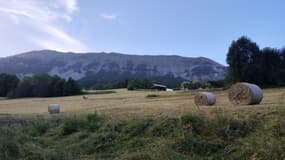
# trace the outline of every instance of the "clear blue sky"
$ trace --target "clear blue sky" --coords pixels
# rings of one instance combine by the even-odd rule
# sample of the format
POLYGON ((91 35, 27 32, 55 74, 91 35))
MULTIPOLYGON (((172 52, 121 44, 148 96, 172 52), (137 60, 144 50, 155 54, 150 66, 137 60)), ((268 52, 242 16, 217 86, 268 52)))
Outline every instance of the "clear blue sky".
POLYGON ((279 0, 170 0, 56 0, 13 0, 0 2, 0 42, 1 51, 0 56, 5 56, 31 50, 44 49, 53 49, 62 51, 99 52, 103 51, 108 52, 119 52, 129 54, 149 54, 178 55, 190 57, 197 57, 201 56, 210 58, 222 64, 226 64, 225 59, 228 48, 232 41, 243 35, 250 37, 253 41, 257 42, 261 48, 269 46, 280 48, 285 46, 285 1, 279 0))

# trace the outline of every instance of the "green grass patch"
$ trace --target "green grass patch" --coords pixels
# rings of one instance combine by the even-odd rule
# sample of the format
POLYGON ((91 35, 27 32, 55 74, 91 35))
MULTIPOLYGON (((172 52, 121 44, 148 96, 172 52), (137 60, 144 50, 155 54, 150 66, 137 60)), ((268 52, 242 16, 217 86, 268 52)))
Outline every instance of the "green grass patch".
POLYGON ((236 119, 219 114, 210 118, 204 115, 186 115, 176 118, 164 117, 153 119, 137 119, 118 121, 94 113, 82 116, 58 117, 52 116, 48 118, 40 117, 29 119, 6 117, 0 117, 0 159, 10 160, 19 159, 59 160, 82 159, 128 159, 132 160, 141 159, 202 159, 284 159, 285 141, 285 122, 283 114, 279 114, 264 116, 258 118, 252 117, 240 119, 236 119))

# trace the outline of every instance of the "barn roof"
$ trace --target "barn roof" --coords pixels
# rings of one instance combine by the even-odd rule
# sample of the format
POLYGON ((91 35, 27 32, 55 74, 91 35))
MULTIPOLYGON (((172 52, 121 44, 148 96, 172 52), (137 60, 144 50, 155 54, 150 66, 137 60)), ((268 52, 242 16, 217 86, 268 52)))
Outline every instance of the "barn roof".
POLYGON ((153 84, 153 87, 156 87, 167 88, 167 86, 158 84, 153 84))

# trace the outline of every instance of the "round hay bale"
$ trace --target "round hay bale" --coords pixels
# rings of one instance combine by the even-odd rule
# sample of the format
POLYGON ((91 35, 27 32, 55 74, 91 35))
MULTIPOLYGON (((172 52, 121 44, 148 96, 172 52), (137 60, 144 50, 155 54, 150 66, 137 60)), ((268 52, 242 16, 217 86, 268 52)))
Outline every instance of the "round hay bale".
POLYGON ((81 97, 85 100, 87 100, 89 97, 86 95, 84 95, 81 97))
POLYGON ((55 114, 60 113, 60 105, 58 104, 50 104, 48 107, 48 112, 51 114, 55 114))
POLYGON ((213 105, 216 103, 216 97, 213 93, 209 92, 200 92, 196 94, 194 98, 194 101, 197 106, 208 105, 206 106, 213 105))
POLYGON ((228 96, 230 102, 235 105, 249 105, 258 104, 262 101, 263 95, 263 93, 260 87, 254 84, 246 83, 238 83, 234 85, 229 89, 228 96))

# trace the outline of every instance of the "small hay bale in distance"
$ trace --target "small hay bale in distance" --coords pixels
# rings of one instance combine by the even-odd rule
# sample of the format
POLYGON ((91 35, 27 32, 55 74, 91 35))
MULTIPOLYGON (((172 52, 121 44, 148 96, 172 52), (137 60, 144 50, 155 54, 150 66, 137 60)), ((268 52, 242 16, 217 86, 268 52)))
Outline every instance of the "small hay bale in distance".
POLYGON ((51 114, 56 114, 60 113, 60 105, 58 104, 49 104, 48 108, 48 112, 51 114))
POLYGON ((210 106, 215 104, 216 102, 216 97, 213 93, 209 92, 200 92, 196 94, 194 98, 194 101, 197 106, 210 106))
POLYGON ((228 92, 228 97, 230 102, 235 105, 251 105, 258 104, 262 101, 263 97, 263 93, 260 87, 254 84, 248 83, 237 83, 230 88, 228 92))

